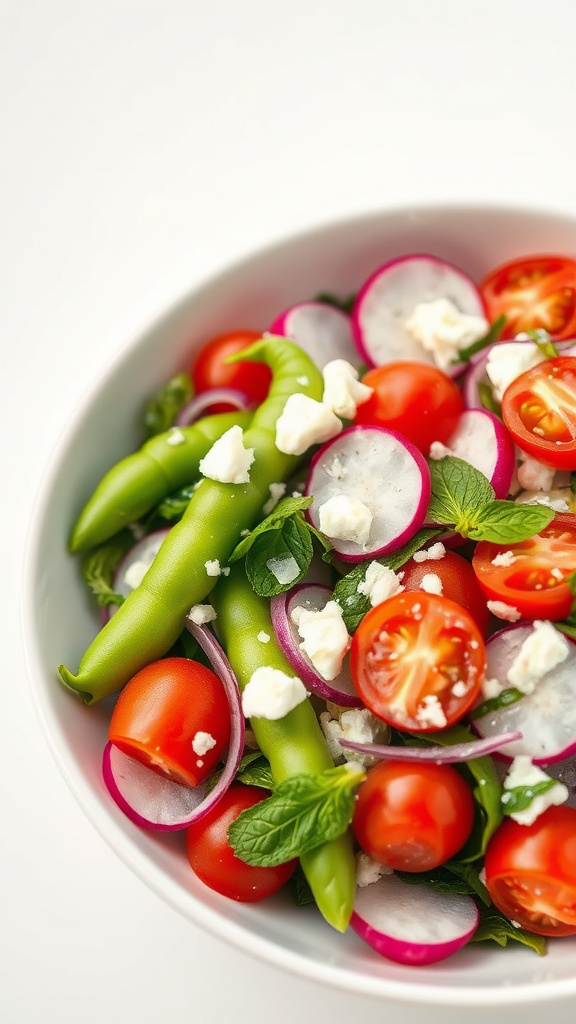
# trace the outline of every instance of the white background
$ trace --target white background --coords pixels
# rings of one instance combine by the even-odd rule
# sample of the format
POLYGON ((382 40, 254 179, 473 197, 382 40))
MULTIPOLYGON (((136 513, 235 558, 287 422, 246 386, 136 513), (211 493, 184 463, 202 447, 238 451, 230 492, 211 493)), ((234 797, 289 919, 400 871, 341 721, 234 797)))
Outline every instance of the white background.
POLYGON ((34 713, 21 652, 19 620, 23 549, 30 511, 48 460, 75 405, 127 340, 191 286, 233 259, 284 234, 345 214, 428 200, 505 200, 576 212, 574 115, 576 84, 576 8, 572 2, 471 2, 420 0, 332 2, 182 2, 52 3, 0 3, 0 391, 2 474, 0 773, 2 825, 0 844, 0 1018, 4 1024, 187 1023, 325 1021, 376 1024, 385 1012, 377 1002, 321 989, 252 960, 194 928, 145 887, 111 852, 77 806, 55 767, 34 713))

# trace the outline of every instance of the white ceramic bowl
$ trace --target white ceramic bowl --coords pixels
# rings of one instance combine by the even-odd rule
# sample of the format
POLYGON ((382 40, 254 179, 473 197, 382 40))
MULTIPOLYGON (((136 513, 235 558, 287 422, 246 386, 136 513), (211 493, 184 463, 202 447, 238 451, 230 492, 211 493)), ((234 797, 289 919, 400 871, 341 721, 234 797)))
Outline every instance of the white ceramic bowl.
POLYGON ((558 941, 543 960, 529 950, 471 945, 449 960, 426 968, 402 967, 379 957, 353 934, 338 935, 310 908, 296 908, 280 897, 258 906, 231 902, 204 888, 191 873, 184 852, 182 834, 161 836, 140 831, 112 803, 102 783, 100 767, 107 726, 107 709, 101 705, 88 709, 57 682, 56 664, 75 665, 97 629, 98 618, 81 585, 77 561, 67 555, 66 542, 72 522, 105 469, 139 443, 142 403, 174 372, 188 364, 194 348, 215 333, 241 326, 265 330, 282 308, 325 289, 344 295, 358 288, 372 270, 391 257, 425 250, 453 261, 477 279, 502 260, 550 250, 576 257, 576 221, 556 214, 490 206, 453 206, 394 210, 322 226, 258 252, 194 290, 176 308, 129 345, 85 399, 68 428, 53 459, 37 506, 29 545, 25 586, 25 623, 32 689, 51 749, 67 781, 89 818, 126 865, 190 920, 248 952, 302 976, 350 991, 375 995, 402 1008, 402 1021, 425 1020, 480 1020, 499 1007, 503 1016, 513 1006, 522 1008, 523 1022, 540 1020, 542 1012, 576 1013, 576 939, 558 941))

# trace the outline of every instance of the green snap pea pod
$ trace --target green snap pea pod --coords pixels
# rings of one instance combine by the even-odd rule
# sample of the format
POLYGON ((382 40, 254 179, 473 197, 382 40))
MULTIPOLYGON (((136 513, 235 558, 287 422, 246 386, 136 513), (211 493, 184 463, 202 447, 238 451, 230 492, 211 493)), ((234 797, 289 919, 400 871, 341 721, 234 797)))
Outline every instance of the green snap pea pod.
MULTIPOLYGON (((254 593, 244 571, 242 562, 233 566, 229 577, 221 579, 214 590, 212 600, 217 612, 216 623, 218 634, 242 689, 258 667, 268 666, 294 676, 294 670, 284 655, 276 640, 270 617, 269 602, 254 593), (262 643, 257 637, 261 630, 270 636, 268 643, 262 643)), ((272 775, 276 784, 295 774, 316 774, 334 766, 312 706, 307 699, 280 720, 252 719, 251 725, 259 746, 270 762, 272 775)), ((348 924, 352 910, 356 885, 354 859, 350 831, 301 856, 301 864, 319 909, 327 921, 339 931, 344 931, 348 924)))
POLYGON ((269 495, 270 484, 284 480, 292 474, 300 461, 298 457, 281 453, 275 445, 276 423, 290 394, 300 392, 320 401, 323 390, 323 376, 304 351, 288 339, 268 336, 241 352, 241 358, 268 363, 274 376, 268 396, 254 414, 250 427, 244 434, 244 445, 254 450, 255 459, 250 469, 250 482, 243 484, 225 484, 206 479, 197 488, 183 517, 168 533, 154 561, 142 580, 97 635, 83 656, 76 675, 63 665, 58 668, 63 682, 89 704, 115 693, 141 668, 164 655, 181 634, 185 617, 191 606, 204 600, 216 581, 214 571, 224 567, 243 530, 252 528, 263 516, 262 508, 269 495))
POLYGON ((127 525, 135 522, 152 509, 170 493, 194 481, 198 476, 200 460, 205 456, 212 445, 223 433, 236 424, 246 428, 252 417, 252 412, 236 411, 208 416, 187 427, 179 428, 179 435, 172 429, 152 437, 137 451, 123 458, 105 474, 81 512, 74 526, 69 545, 72 552, 84 551, 108 539, 127 525), (175 437, 179 439, 179 443, 173 443, 175 437))

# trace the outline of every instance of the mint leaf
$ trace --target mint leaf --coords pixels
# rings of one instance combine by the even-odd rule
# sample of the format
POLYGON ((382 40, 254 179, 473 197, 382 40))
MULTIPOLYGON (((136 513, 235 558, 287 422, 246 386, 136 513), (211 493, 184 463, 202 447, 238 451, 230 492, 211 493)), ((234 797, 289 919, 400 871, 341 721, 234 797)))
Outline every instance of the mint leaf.
POLYGON ((464 460, 451 456, 447 456, 439 460, 429 460, 428 465, 430 470, 432 495, 428 511, 429 518, 444 525, 453 525, 458 532, 469 535, 469 524, 475 520, 475 512, 494 499, 494 491, 486 477, 479 471, 464 460))
POLYGON ((544 937, 527 932, 520 928, 515 927, 512 923, 492 906, 488 908, 480 907, 480 921, 477 930, 469 941, 473 942, 492 941, 503 947, 510 941, 518 942, 532 949, 540 955, 545 955, 547 943, 544 937))
POLYGON ((318 775, 297 775, 283 781, 269 798, 242 812, 229 827, 228 839, 237 856, 249 864, 260 866, 275 866, 299 856, 344 833, 352 820, 356 790, 366 773, 356 765, 349 764, 326 770, 318 775))
POLYGON ((490 698, 474 708, 470 715, 472 720, 478 719, 491 712, 500 710, 513 704, 524 697, 526 694, 515 688, 511 687, 503 690, 496 697, 490 698))
POLYGON ((505 500, 492 500, 475 512, 474 521, 467 530, 467 536, 474 541, 488 541, 499 544, 513 544, 526 540, 542 531, 552 520, 555 514, 553 510, 541 505, 516 504, 505 500))
POLYGON ((554 786, 558 785, 557 780, 550 778, 534 784, 526 786, 519 786, 504 790, 501 796, 501 803, 503 812, 506 816, 521 812, 529 808, 534 799, 550 791, 554 786))
POLYGON ((246 574, 256 594, 263 597, 271 597, 286 591, 302 580, 308 569, 313 556, 313 548, 311 536, 306 525, 301 519, 294 517, 286 520, 280 529, 270 531, 256 538, 246 557, 245 566, 246 574), (298 572, 289 572, 284 578, 283 569, 295 567, 298 572))
POLYGON ((473 864, 460 863, 456 861, 449 861, 440 867, 427 872, 408 872, 396 871, 396 874, 409 884, 427 884, 437 892, 447 892, 462 895, 477 895, 486 906, 490 906, 491 901, 486 887, 481 881, 478 869, 473 864))
POLYGON ((272 775, 270 764, 264 755, 260 754, 260 756, 251 760, 251 762, 243 766, 241 761, 236 777, 236 781, 248 785, 256 786, 273 791, 274 787, 274 781, 272 775))
POLYGON ((305 496, 295 497, 289 496, 281 499, 269 515, 263 520, 245 537, 241 540, 233 551, 228 561, 231 564, 244 557, 248 552, 258 537, 267 532, 280 529, 288 519, 308 508, 313 503, 313 496, 305 496))
MULTIPOLYGON (((333 596, 342 610, 343 618, 349 633, 353 634, 364 617, 371 607, 370 599, 364 594, 358 592, 358 586, 365 581, 366 573, 368 566, 374 560, 367 560, 357 565, 337 582, 333 596)), ((376 559, 378 563, 395 571, 407 562, 413 555, 417 551, 430 540, 439 535, 442 531, 437 528, 422 528, 406 544, 389 555, 376 559)))
POLYGON ((320 292, 315 297, 314 301, 329 305, 342 311, 349 315, 352 311, 356 298, 356 294, 351 292, 346 298, 341 298, 330 292, 320 292))
POLYGON ((170 379, 152 399, 147 403, 145 415, 145 426, 148 437, 164 432, 173 426, 180 411, 193 395, 193 386, 190 376, 186 373, 182 372, 170 379))
POLYGON ((316 901, 309 884, 300 865, 298 865, 290 879, 288 884, 293 896, 295 902, 297 906, 315 905, 316 901))
POLYGON ((81 563, 81 572, 84 580, 100 606, 119 605, 123 603, 124 597, 113 590, 113 583, 116 570, 123 558, 135 543, 135 538, 130 530, 123 530, 112 538, 88 552, 81 563))
POLYGON ((486 335, 459 351, 458 356, 451 361, 455 364, 464 362, 468 362, 473 355, 498 341, 507 322, 505 316, 501 314, 491 325, 486 335))

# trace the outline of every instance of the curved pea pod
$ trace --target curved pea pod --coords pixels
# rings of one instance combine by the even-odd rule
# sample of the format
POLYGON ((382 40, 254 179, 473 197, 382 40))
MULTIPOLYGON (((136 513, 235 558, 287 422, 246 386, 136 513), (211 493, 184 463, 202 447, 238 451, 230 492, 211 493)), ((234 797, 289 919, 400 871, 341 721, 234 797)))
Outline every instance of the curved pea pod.
POLYGON ((81 512, 72 531, 69 548, 73 553, 84 551, 108 539, 126 526, 137 521, 172 492, 190 483, 198 477, 199 463, 217 439, 233 425, 247 426, 252 416, 252 412, 237 411, 207 416, 188 427, 174 428, 152 437, 137 451, 120 460, 105 474, 81 512))
MULTIPOLYGON (((268 666, 294 676, 294 670, 276 641, 270 615, 269 602, 255 594, 245 574, 242 563, 237 563, 232 569, 229 577, 221 579, 211 595, 217 614, 218 635, 242 689, 246 686, 253 672, 260 667, 268 666), (271 639, 264 644, 257 636, 265 632, 271 639)), ((275 784, 297 774, 317 774, 334 766, 315 713, 309 700, 305 700, 279 720, 255 718, 250 722, 258 744, 269 761, 275 784)), ((300 862, 320 912, 336 930, 345 931, 351 917, 356 887, 354 854, 350 830, 301 856, 300 862)))

